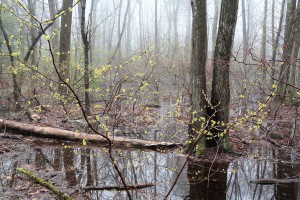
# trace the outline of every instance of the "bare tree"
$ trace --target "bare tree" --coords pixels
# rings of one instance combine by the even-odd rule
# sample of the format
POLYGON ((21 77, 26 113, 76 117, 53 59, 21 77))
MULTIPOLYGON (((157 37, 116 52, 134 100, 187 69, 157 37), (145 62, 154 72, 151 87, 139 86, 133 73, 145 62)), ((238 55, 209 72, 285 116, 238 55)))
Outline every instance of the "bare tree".
POLYGON ((126 25, 128 15, 129 11, 130 4, 131 0, 128 0, 127 2, 127 6, 124 16, 122 28, 120 31, 121 31, 119 35, 118 41, 115 48, 113 53, 111 57, 108 62, 108 64, 112 64, 112 63, 114 60, 120 48, 122 40, 126 25))
POLYGON ((272 70, 271 75, 272 77, 271 82, 271 86, 273 85, 274 81, 273 81, 275 77, 276 68, 275 64, 276 58, 276 54, 279 43, 279 40, 281 36, 283 20, 284 16, 284 10, 286 2, 286 0, 283 0, 281 8, 279 24, 278 27, 275 40, 273 44, 272 61, 272 70))
POLYGON ((242 2, 242 17, 243 25, 242 23, 243 29, 243 59, 244 65, 242 67, 243 74, 246 78, 246 70, 247 68, 245 64, 249 63, 248 62, 247 59, 248 61, 247 57, 249 49, 249 45, 248 41, 249 37, 249 31, 248 33, 249 27, 249 18, 247 22, 246 16, 246 12, 245 1, 247 0, 241 0, 242 2))
MULTIPOLYGON (((289 82, 292 86, 296 86, 297 64, 298 63, 299 65, 299 61, 300 43, 300 3, 298 0, 297 8, 295 12, 295 17, 292 32, 293 41, 292 58, 291 69, 290 73, 289 82)), ((288 87, 289 94, 290 94, 292 98, 296 95, 296 88, 294 87, 288 87)))
POLYGON ((267 30, 267 24, 268 6, 268 0, 265 0, 264 7, 264 11, 263 28, 262 38, 261 47, 261 55, 260 55, 262 62, 262 81, 265 81, 266 79, 267 70, 266 57, 266 48, 267 30))
MULTIPOLYGON (((199 134, 199 131, 204 127, 202 127, 205 120, 200 120, 206 118, 205 111, 206 106, 207 102, 205 98, 206 94, 206 72, 207 48, 207 27, 206 0, 191 0, 192 6, 193 17, 192 30, 192 47, 191 70, 191 76, 192 98, 192 107, 193 113, 191 117, 190 128, 190 134, 191 142, 195 140, 199 134)), ((205 147, 205 141, 204 137, 200 142, 199 140, 196 150, 196 155, 200 155, 204 151, 205 147)))
POLYGON ((210 147, 211 144, 213 146, 218 144, 214 140, 218 140, 220 135, 220 145, 223 150, 230 150, 229 140, 228 134, 228 130, 226 130, 226 125, 229 121, 229 113, 230 93, 229 74, 229 70, 231 54, 237 18, 238 8, 238 0, 223 0, 221 6, 220 19, 215 51, 214 59, 213 76, 211 99, 212 108, 208 108, 208 116, 211 116, 212 125, 216 122, 218 124, 211 128, 211 132, 215 138, 208 141, 210 147))
MULTIPOLYGON (((70 77, 69 73, 71 72, 69 71, 70 65, 70 55, 71 37, 72 17, 72 12, 69 12, 69 9, 72 8, 73 0, 63 0, 63 2, 62 9, 64 13, 61 17, 61 24, 60 37, 59 52, 60 54, 59 59, 60 75, 63 80, 68 82, 70 77)), ((67 94, 67 88, 61 84, 59 86, 59 92, 63 94, 67 94)))
POLYGON ((294 38, 292 34, 293 32, 293 28, 295 21, 296 0, 287 0, 286 20, 285 27, 285 31, 283 49, 283 63, 280 70, 278 87, 277 92, 277 99, 286 99, 287 96, 292 96, 292 94, 289 94, 288 86, 289 82, 290 70, 291 63, 293 62, 293 55, 292 55, 295 42, 295 36, 294 38))
POLYGON ((80 21, 81 27, 81 36, 83 41, 84 49, 84 86, 85 92, 84 90, 85 96, 85 111, 88 116, 91 113, 90 108, 90 97, 89 88, 90 90, 89 81, 90 83, 89 76, 89 52, 90 42, 88 36, 90 31, 89 27, 85 28, 86 26, 86 21, 85 17, 86 13, 86 0, 82 0, 81 3, 81 17, 80 21))
MULTIPOLYGON (((17 72, 12 72, 13 82, 13 96, 14 98, 16 111, 20 111, 21 109, 21 104, 20 100, 21 94, 21 89, 20 78, 21 77, 17 76, 17 72)), ((14 69, 15 67, 15 60, 13 54, 13 50, 10 44, 9 37, 7 33, 3 24, 2 17, 2 13, 0 9, 0 28, 4 37, 5 41, 9 54, 9 56, 12 68, 14 69)))
MULTIPOLYGON (((56 13, 57 13, 57 9, 55 3, 56 2, 52 0, 48 0, 49 10, 50 14, 50 18, 54 18, 56 13)), ((53 50, 56 52, 58 49, 59 39, 58 35, 53 38, 53 50)), ((51 32, 55 32, 59 29, 58 28, 59 25, 57 20, 54 20, 53 25, 51 27, 51 32)))
MULTIPOLYGON (((219 18, 219 0, 214 0, 214 19, 213 23, 212 36, 212 50, 213 50, 214 50, 216 41, 217 33, 218 24, 219 18)), ((212 51, 212 58, 214 56, 214 52, 212 51)))

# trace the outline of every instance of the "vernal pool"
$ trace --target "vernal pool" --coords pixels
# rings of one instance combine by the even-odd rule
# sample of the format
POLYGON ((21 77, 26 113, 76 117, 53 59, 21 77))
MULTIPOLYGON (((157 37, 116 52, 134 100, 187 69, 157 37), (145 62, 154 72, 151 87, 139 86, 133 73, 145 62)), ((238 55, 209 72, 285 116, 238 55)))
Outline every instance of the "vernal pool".
MULTIPOLYGON (((51 182, 62 191, 71 195, 76 199, 128 199, 126 192, 122 190, 85 190, 91 186, 117 186, 122 188, 121 182, 108 156, 106 148, 82 146, 75 147, 71 144, 54 144, 48 145, 43 143, 26 144, 8 147, 7 151, 2 151, 0 155, 0 199, 52 199, 56 196, 42 187, 37 187, 34 181, 16 171, 17 166, 31 171, 38 176, 51 182), (35 190, 30 189, 35 186, 35 190)), ((279 156, 283 155, 280 149, 273 149, 267 146, 257 145, 247 156, 239 158, 229 163, 196 162, 187 164, 179 178, 171 194, 168 199, 237 199, 243 200, 248 199, 300 199, 299 183, 270 185, 261 185, 250 183, 250 180, 266 178, 274 178, 283 179, 299 177, 299 167, 292 156, 284 162, 278 160, 279 156)), ((185 156, 173 152, 169 153, 162 153, 150 151, 115 149, 113 153, 117 164, 122 171, 128 185, 156 184, 155 186, 129 191, 133 199, 163 199, 177 177, 179 170, 185 162, 185 156)))

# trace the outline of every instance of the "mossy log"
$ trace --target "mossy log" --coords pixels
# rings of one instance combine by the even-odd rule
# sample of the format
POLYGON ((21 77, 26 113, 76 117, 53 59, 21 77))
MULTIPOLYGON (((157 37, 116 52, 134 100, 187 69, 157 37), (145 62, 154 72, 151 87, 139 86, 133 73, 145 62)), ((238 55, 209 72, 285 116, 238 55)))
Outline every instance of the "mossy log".
POLYGON ((41 185, 45 186, 46 187, 50 190, 54 192, 60 199, 65 200, 71 200, 75 199, 66 194, 62 192, 52 184, 52 183, 34 175, 32 172, 21 168, 17 168, 16 170, 26 175, 37 182, 41 185))
MULTIPOLYGON (((0 119, 0 129, 4 129, 8 131, 16 132, 23 135, 34 135, 38 137, 48 138, 65 139, 63 140, 80 141, 84 140, 92 143, 103 144, 103 145, 107 144, 107 140, 100 135, 94 134, 89 134, 81 132, 77 132, 49 127, 44 127, 36 126, 29 124, 8 120, 0 119)), ((157 150, 167 150, 175 148, 182 146, 182 144, 178 143, 159 142, 153 141, 149 141, 140 139, 136 139, 120 137, 114 136, 116 137, 109 137, 111 140, 114 146, 124 146, 130 148, 135 148, 157 150)))

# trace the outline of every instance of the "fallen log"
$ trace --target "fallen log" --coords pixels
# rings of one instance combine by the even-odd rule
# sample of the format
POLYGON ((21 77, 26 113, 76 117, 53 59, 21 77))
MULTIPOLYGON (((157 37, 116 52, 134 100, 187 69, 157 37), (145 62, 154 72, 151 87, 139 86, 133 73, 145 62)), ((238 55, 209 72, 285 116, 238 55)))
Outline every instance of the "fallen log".
MULTIPOLYGON (((7 131, 17 132, 23 135, 34 135, 38 137, 48 138, 52 138, 68 140, 73 141, 82 141, 84 140, 90 143, 95 143, 105 145, 107 145, 107 140, 99 135, 95 134, 89 134, 81 132, 78 132, 49 127, 41 127, 9 120, 0 119, 0 129, 4 129, 7 131)), ((124 146, 130 148, 138 148, 156 150, 164 150, 177 148, 183 145, 179 143, 160 142, 143 140, 141 139, 133 139, 116 136, 114 137, 109 137, 111 140, 114 146, 124 146)))
MULTIPOLYGON (((123 186, 86 186, 88 187, 84 187, 83 190, 87 191, 92 190, 113 190, 120 191, 125 190, 125 187, 123 186)), ((155 184, 144 184, 140 185, 129 185, 128 184, 127 189, 130 190, 142 189, 155 186, 155 184)))
POLYGON ((250 183, 258 184, 267 185, 282 184, 298 183, 300 183, 300 179, 258 179, 256 180, 251 180, 250 183))

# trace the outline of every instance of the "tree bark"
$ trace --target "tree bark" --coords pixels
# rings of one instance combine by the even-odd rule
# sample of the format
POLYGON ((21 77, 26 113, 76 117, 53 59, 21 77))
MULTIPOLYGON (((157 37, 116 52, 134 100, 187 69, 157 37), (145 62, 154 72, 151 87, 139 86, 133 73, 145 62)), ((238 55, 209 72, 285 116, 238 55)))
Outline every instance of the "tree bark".
POLYGON ((262 76, 262 82, 263 84, 266 80, 267 69, 266 58, 266 43, 267 35, 266 31, 267 27, 267 22, 268 4, 268 0, 265 0, 264 9, 263 29, 262 38, 261 51, 261 55, 260 55, 262 63, 262 72, 261 70, 262 76))
POLYGON ((279 40, 281 36, 283 20, 284 14, 284 10, 286 2, 286 0, 283 0, 281 8, 280 18, 279 21, 278 30, 276 34, 276 37, 273 45, 272 62, 272 68, 271 77, 272 75, 271 84, 271 88, 274 83, 274 79, 276 79, 275 75, 276 71, 276 65, 275 67, 276 59, 276 54, 279 42, 279 40))
MULTIPOLYGON (((295 12, 295 16, 292 31, 292 40, 293 44, 292 55, 291 69, 289 79, 289 84, 293 85, 291 86, 296 86, 296 74, 297 62, 299 65, 299 61, 298 63, 297 60, 299 52, 300 44, 300 2, 298 1, 297 7, 295 12)), ((296 96, 296 89, 293 87, 288 87, 288 95, 289 93, 292 100, 296 96)))
MULTIPOLYGON (((13 80, 13 93, 15 104, 16 111, 20 111, 21 109, 21 104, 20 100, 21 92, 21 85, 19 79, 20 79, 18 75, 17 74, 17 70, 15 73, 13 70, 12 74, 13 80)), ((8 35, 3 24, 2 18, 2 14, 0 10, 0 28, 4 37, 6 45, 7 45, 8 53, 9 51, 9 56, 12 68, 15 69, 15 63, 13 55, 12 56, 13 52, 12 47, 11 47, 8 35)))
MULTIPOLYGON (((191 70, 191 76, 192 98, 192 113, 189 130, 190 139, 191 145, 199 136, 200 131, 204 128, 203 124, 205 124, 205 111, 207 103, 205 98, 206 94, 206 71, 207 49, 207 27, 206 0, 191 0, 193 17, 192 28, 192 47, 191 70)), ((196 155, 199 155, 203 153, 205 149, 205 138, 203 137, 198 143, 196 147, 196 155)))
MULTIPOLYGON (((50 14, 50 18, 54 18, 56 13, 57 13, 57 10, 55 5, 55 1, 51 0, 48 0, 49 10, 50 14)), ((58 49, 59 39, 59 35, 55 35, 57 36, 54 36, 52 40, 54 42, 50 43, 52 44, 53 51, 56 53, 58 49)), ((59 24, 58 26, 58 22, 59 21, 55 20, 54 19, 53 24, 51 27, 51 32, 56 32, 56 29, 57 31, 59 24)))
POLYGON ((246 72, 248 61, 248 57, 249 45, 248 41, 249 37, 249 18, 247 21, 246 16, 246 10, 245 1, 247 0, 242 0, 242 10, 243 32, 243 63, 242 70, 244 78, 246 78, 248 69, 246 72))
POLYGON ((220 19, 214 58, 213 77, 211 97, 211 102, 212 106, 208 110, 208 114, 211 118, 211 125, 213 126, 210 130, 212 134, 211 139, 207 141, 207 146, 216 146, 220 144, 222 149, 226 151, 230 150, 230 146, 228 138, 228 131, 226 127, 229 120, 230 87, 229 78, 229 69, 231 54, 233 43, 236 24, 238 11, 238 0, 223 0, 221 6, 220 19))
POLYGON ((216 42, 217 32, 219 17, 219 0, 214 0, 214 19, 213 23, 212 36, 212 59, 214 56, 214 51, 216 42))
MULTIPOLYGON (((59 76, 62 80, 66 81, 69 80, 70 76, 70 55, 71 37, 72 17, 72 12, 69 12, 69 8, 73 7, 72 6, 73 0, 63 0, 62 10, 66 13, 62 15, 61 20, 60 40, 59 49, 60 56, 59 57, 59 66, 60 72, 59 76)), ((67 87, 61 84, 59 86, 59 92, 64 95, 68 94, 67 93, 67 87)))
POLYGON ((287 0, 286 21, 285 28, 285 32, 283 48, 283 63, 281 66, 277 91, 277 99, 284 100, 288 100, 285 98, 291 94, 288 94, 288 87, 290 71, 290 67, 292 63, 293 56, 292 55, 294 43, 292 33, 293 25, 295 21, 295 16, 296 0, 287 0))
POLYGON ((84 48, 84 86, 85 92, 84 90, 85 98, 85 111, 87 115, 90 115, 91 111, 90 110, 90 95, 89 88, 90 90, 89 81, 89 52, 90 42, 88 38, 88 37, 90 30, 88 26, 86 31, 85 28, 85 20, 86 4, 86 0, 82 0, 81 3, 81 13, 82 11, 81 18, 81 22, 80 20, 81 28, 81 34, 83 42, 84 48))

